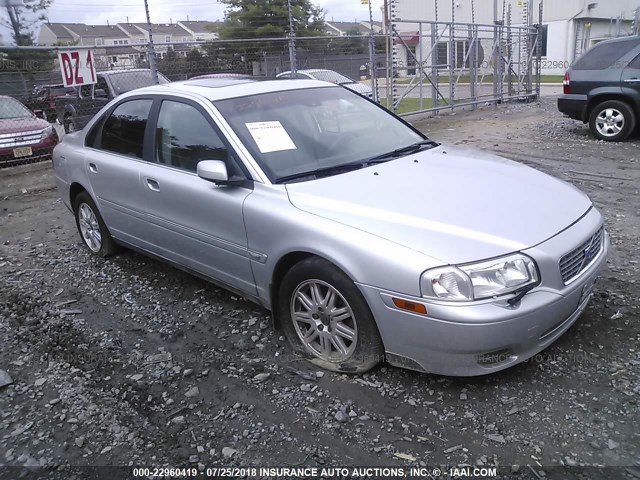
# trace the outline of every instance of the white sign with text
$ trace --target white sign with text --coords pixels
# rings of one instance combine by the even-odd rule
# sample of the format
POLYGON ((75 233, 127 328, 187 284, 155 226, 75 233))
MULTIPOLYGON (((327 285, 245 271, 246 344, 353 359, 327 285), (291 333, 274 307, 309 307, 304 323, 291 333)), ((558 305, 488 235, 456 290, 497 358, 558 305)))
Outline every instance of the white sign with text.
POLYGON ((60 51, 58 55, 62 76, 65 87, 75 87, 83 85, 96 83, 96 75, 94 59, 92 50, 84 49, 79 50, 60 51))

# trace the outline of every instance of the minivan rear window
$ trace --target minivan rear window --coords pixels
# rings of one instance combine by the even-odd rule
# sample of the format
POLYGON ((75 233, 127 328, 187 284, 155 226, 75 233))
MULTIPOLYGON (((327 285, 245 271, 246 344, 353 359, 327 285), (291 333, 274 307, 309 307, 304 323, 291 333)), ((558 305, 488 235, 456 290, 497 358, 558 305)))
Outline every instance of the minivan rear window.
MULTIPOLYGON (((640 44, 640 40, 636 37, 631 39, 611 42, 605 42, 598 44, 588 51, 581 57, 576 62, 572 68, 576 70, 600 70, 612 67, 616 62, 634 48, 640 44)), ((621 64, 620 68, 624 67, 621 64)))

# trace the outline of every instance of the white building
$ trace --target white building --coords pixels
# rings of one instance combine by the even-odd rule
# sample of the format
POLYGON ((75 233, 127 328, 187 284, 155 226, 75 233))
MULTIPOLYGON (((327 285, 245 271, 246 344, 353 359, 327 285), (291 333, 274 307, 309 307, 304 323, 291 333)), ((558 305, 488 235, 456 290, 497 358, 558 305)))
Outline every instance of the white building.
MULTIPOLYGON (((408 65, 412 62, 407 54, 405 45, 419 53, 421 49, 420 43, 427 43, 428 25, 414 22, 427 21, 470 23, 493 25, 495 18, 506 25, 510 4, 511 8, 511 25, 525 25, 529 14, 531 24, 539 24, 539 3, 543 1, 543 34, 541 44, 543 57, 542 74, 563 74, 569 65, 585 51, 600 41, 610 38, 638 33, 638 17, 640 13, 640 0, 445 0, 390 0, 393 4, 391 17, 396 20, 395 28, 407 40, 398 49, 402 55, 407 55, 408 65), (418 39, 420 31, 424 32, 422 38, 418 39), (493 8, 497 5, 497 13, 493 8)), ((443 45, 440 57, 448 58, 448 52, 443 45)), ((460 57, 458 50, 457 46, 453 57, 460 57)), ((426 45, 422 45, 422 51, 425 55, 426 45)))

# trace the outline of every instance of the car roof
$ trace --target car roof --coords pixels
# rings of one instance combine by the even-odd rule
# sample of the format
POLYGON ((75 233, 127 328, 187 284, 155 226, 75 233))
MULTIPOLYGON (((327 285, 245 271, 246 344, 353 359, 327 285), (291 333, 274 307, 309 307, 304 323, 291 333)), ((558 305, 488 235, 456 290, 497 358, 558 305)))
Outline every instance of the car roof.
POLYGON ((248 79, 227 78, 220 79, 206 79, 190 80, 174 82, 137 89, 127 93, 126 96, 148 93, 161 94, 166 94, 168 90, 178 91, 200 95, 212 101, 248 96, 258 94, 312 88, 342 88, 328 82, 313 80, 302 82, 294 79, 290 80, 267 80, 258 82, 248 79))
POLYGON ((296 71, 302 73, 308 73, 325 72, 325 71, 329 72, 333 72, 338 73, 333 70, 325 69, 300 69, 296 71))

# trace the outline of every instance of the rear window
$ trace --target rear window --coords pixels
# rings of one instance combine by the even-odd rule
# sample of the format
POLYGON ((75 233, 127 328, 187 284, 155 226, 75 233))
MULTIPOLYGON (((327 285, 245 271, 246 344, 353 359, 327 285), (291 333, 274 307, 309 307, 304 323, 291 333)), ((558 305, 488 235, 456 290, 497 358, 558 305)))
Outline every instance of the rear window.
POLYGON ((636 37, 631 39, 612 42, 604 42, 595 46, 578 59, 573 67, 576 70, 602 70, 613 66, 618 60, 624 56, 634 48, 640 44, 640 40, 636 37))

